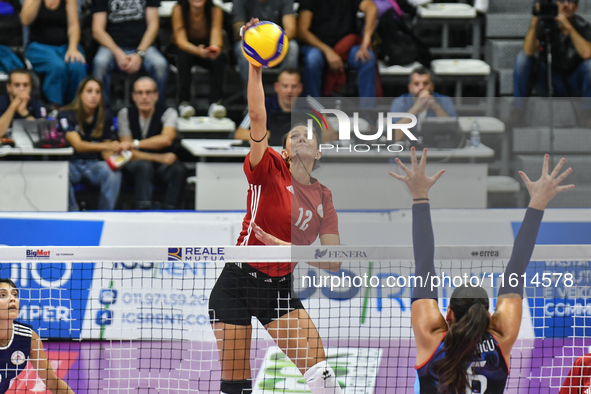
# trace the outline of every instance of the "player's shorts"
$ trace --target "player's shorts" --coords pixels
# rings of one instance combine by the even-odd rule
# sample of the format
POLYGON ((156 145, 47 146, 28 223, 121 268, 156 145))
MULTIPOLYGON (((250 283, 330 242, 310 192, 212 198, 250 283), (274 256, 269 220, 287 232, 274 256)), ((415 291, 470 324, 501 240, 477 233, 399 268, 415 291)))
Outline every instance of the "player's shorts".
POLYGON ((293 310, 304 309, 302 302, 294 293, 292 287, 292 274, 280 277, 273 277, 266 274, 245 263, 227 263, 219 277, 211 293, 209 303, 209 314, 211 323, 220 322, 236 325, 245 326, 251 325, 252 316, 256 317, 263 326, 268 324, 293 310))

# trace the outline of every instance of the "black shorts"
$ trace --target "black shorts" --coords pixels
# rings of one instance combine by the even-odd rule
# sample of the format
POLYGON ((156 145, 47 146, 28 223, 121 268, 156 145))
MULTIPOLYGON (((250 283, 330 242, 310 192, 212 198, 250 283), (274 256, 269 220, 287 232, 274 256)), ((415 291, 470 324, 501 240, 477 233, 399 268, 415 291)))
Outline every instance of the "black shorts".
POLYGON ((304 309, 302 302, 295 294, 292 289, 292 273, 282 277, 272 277, 245 263, 227 263, 212 290, 209 301, 209 313, 211 323, 220 322, 236 325, 245 326, 251 325, 251 317, 255 316, 263 326, 294 310, 304 309))

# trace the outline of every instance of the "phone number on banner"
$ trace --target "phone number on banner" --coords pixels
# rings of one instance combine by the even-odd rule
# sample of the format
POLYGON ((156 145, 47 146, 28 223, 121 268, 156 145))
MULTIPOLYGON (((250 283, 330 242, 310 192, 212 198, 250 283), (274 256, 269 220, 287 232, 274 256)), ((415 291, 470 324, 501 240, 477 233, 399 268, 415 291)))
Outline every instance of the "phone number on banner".
POLYGON ((208 303, 208 298, 205 294, 199 295, 188 295, 181 293, 174 294, 158 293, 135 293, 127 292, 122 295, 122 302, 129 305, 157 305, 180 306, 188 306, 195 307, 206 306, 208 303))

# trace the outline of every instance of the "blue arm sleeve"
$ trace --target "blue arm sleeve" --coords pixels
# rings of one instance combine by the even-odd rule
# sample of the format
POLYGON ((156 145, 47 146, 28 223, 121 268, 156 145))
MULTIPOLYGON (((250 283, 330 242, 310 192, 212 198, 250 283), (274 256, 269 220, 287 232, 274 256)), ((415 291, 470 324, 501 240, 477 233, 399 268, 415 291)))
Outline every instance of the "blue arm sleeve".
POLYGON ((427 202, 426 204, 414 204, 412 208, 413 216, 413 249, 415 261, 415 276, 422 278, 422 286, 419 280, 417 280, 417 285, 414 289, 412 297, 412 302, 419 299, 433 299, 437 302, 437 288, 431 289, 430 283, 431 277, 436 275, 434 264, 434 238, 430 213, 430 206, 427 202))
POLYGON ((522 276, 528 265, 534 248, 543 214, 543 211, 532 208, 528 208, 521 226, 515 240, 511 256, 505 271, 504 280, 498 292, 498 296, 514 293, 518 294, 523 298, 524 282, 522 276), (509 286, 509 278, 517 276, 518 283, 515 287, 509 286))

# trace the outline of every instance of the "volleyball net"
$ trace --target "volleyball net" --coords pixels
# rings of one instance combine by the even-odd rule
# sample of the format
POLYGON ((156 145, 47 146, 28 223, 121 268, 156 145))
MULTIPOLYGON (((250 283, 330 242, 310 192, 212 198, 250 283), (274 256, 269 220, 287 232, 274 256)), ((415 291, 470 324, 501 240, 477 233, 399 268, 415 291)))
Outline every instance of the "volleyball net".
MULTIPOLYGON (((58 377, 64 379, 76 393, 220 393, 221 374, 216 337, 210 323, 208 306, 210 293, 225 264, 253 262, 299 262, 293 273, 293 292, 300 298, 319 331, 326 353, 344 393, 413 392, 416 376, 414 369, 416 351, 410 318, 411 294, 415 281, 412 248, 369 246, 249 247, 202 246, 196 247, 6 247, 0 248, 0 277, 13 279, 19 289, 20 309, 18 321, 31 325, 43 340, 47 356, 58 377), (340 272, 328 272, 307 263, 342 261, 340 272)), ((506 393, 557 393, 576 359, 589 351, 591 344, 591 304, 588 300, 591 287, 590 246, 570 245, 538 245, 526 272, 526 285, 520 334, 511 354, 510 371, 506 393)), ((491 297, 490 308, 494 312, 497 291, 502 281, 513 280, 503 276, 511 251, 511 246, 456 246, 436 248, 435 265, 438 276, 429 282, 439 289, 439 306, 444 315, 453 288, 465 283, 483 286, 491 297)), ((252 319, 252 340, 250 358, 254 393, 304 393, 309 392, 299 371, 256 319, 252 319)), ((30 363, 12 384, 10 393, 46 391, 30 363)))

